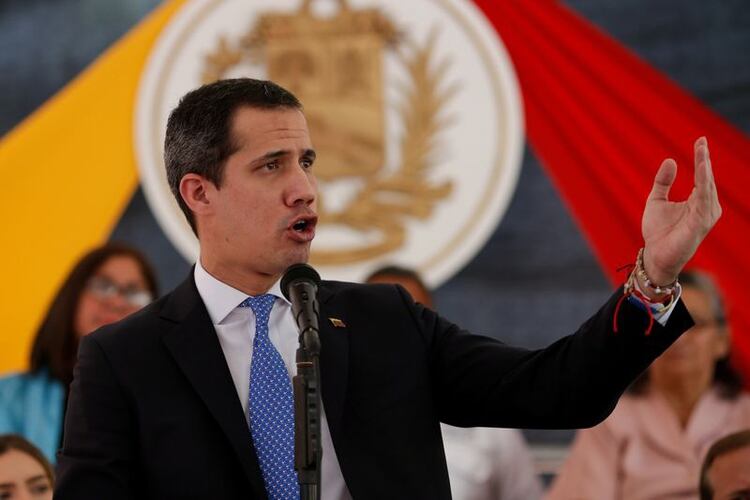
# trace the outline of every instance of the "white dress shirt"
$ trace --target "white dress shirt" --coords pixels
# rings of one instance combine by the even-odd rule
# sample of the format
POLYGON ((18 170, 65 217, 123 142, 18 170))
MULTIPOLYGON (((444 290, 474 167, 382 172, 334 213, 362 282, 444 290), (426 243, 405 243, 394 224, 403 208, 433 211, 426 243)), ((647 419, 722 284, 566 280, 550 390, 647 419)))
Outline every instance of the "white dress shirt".
MULTIPOLYGON (((196 263, 194 277, 197 289, 205 305, 216 332, 246 418, 248 414, 249 383, 253 341, 255 333, 255 317, 250 307, 242 308, 238 307, 249 295, 220 281, 208 273, 202 266, 200 260, 196 263)), ((284 298, 278 282, 267 292, 276 296, 269 319, 269 338, 281 355, 291 379, 296 372, 295 356, 298 345, 298 332, 291 310, 291 304, 284 298)), ((321 466, 321 500, 351 500, 351 496, 346 486, 333 445, 325 412, 323 407, 321 418, 321 427, 323 455, 321 466)))

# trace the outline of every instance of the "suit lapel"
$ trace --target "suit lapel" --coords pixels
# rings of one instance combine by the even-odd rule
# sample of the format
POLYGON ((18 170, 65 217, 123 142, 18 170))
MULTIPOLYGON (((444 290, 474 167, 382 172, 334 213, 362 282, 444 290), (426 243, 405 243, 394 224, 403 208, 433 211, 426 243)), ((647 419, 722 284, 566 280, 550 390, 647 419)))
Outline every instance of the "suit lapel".
POLYGON ((321 385, 322 399, 334 442, 339 432, 345 401, 348 374, 349 334, 349 329, 346 325, 345 311, 337 311, 331 300, 333 294, 328 284, 323 283, 319 290, 318 296, 320 304, 320 319, 319 323, 321 343, 321 385), (342 321, 335 327, 331 317, 342 321))
POLYGON ((252 443, 251 435, 235 390, 234 385, 216 334, 207 312, 194 284, 192 272, 189 278, 175 290, 162 311, 162 317, 178 323, 176 327, 165 334, 162 340, 176 361, 182 371, 223 431, 241 463, 252 486, 259 498, 266 498, 264 485, 256 455, 252 443))

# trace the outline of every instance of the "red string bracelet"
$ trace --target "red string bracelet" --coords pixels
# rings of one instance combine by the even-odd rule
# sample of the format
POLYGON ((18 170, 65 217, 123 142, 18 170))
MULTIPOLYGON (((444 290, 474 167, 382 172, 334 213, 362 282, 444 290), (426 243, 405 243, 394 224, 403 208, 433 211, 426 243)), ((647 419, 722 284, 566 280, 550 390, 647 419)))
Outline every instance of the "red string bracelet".
POLYGON ((618 271, 629 269, 630 273, 623 289, 623 294, 616 303, 613 320, 613 329, 614 333, 618 333, 619 329, 617 321, 622 303, 626 299, 630 297, 634 297, 638 299, 644 307, 649 317, 649 321, 645 333, 646 336, 650 335, 655 320, 654 315, 654 307, 661 311, 671 306, 675 299, 679 284, 677 281, 665 287, 654 286, 652 281, 648 277, 643 266, 643 248, 640 248, 635 265, 629 264, 618 269, 618 271), (644 280, 646 284, 652 288, 658 293, 666 292, 665 300, 655 302, 643 293, 639 288, 636 276, 641 276, 644 280))

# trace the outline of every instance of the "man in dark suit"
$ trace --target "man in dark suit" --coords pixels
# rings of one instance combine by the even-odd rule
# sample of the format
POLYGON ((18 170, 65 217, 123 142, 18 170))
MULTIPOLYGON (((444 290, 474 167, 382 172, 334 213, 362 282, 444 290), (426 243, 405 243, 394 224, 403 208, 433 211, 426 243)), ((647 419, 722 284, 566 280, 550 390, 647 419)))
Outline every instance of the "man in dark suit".
MULTIPOLYGON (((67 412, 64 443, 60 453, 56 499, 299 498, 292 464, 291 393, 289 382, 296 334, 288 302, 279 296, 278 279, 289 265, 307 260, 316 222, 315 154, 298 99, 271 82, 239 79, 216 82, 187 94, 172 113, 167 126, 165 154, 168 182, 200 241, 201 256, 189 278, 174 291, 128 319, 100 330, 82 340, 67 412)), ((588 427, 605 418, 631 380, 693 323, 679 300, 661 308, 660 302, 680 293, 669 286, 720 215, 705 139, 696 142, 696 189, 687 201, 673 204, 666 199, 677 169, 670 159, 659 170, 644 213, 645 252, 629 287, 616 293, 577 333, 539 351, 516 349, 489 338, 471 335, 411 300, 401 288, 324 282, 320 286, 323 462, 322 498, 451 498, 438 422, 461 426, 588 427), (644 335, 650 309, 657 311, 650 335, 644 335)))

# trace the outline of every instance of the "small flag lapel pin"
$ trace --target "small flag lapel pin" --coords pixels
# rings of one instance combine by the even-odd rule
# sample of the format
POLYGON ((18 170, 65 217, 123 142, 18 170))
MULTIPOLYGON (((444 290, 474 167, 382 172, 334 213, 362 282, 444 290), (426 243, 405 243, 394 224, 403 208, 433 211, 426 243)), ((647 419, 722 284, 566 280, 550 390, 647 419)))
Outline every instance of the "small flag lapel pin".
POLYGON ((345 328, 346 324, 340 319, 332 317, 328 317, 332 325, 337 328, 345 328))

